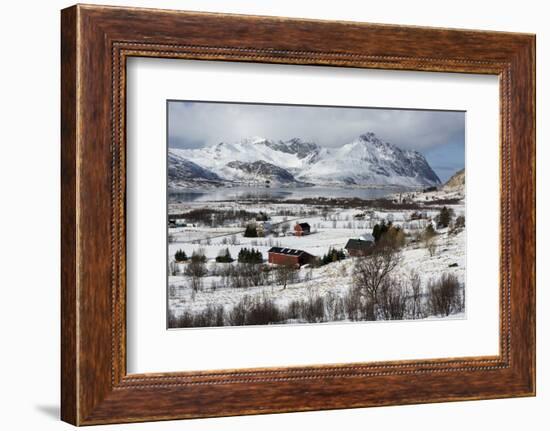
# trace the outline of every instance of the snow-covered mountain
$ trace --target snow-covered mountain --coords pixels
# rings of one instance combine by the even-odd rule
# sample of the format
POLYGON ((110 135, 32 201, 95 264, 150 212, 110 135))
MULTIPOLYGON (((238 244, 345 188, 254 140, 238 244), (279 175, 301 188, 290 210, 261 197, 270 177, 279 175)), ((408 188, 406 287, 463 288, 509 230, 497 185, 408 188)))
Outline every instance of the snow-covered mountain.
POLYGON ((189 181, 209 183, 215 185, 221 183, 227 185, 253 182, 257 183, 268 182, 275 185, 292 186, 317 185, 398 186, 415 187, 440 184, 440 180, 421 153, 414 151, 405 151, 392 144, 382 141, 373 133, 369 132, 338 148, 322 148, 317 143, 303 141, 297 138, 286 141, 274 141, 263 138, 249 138, 233 143, 222 142, 205 148, 188 150, 169 148, 169 181, 174 187, 188 185, 189 181))
POLYGON ((382 141, 373 133, 367 133, 360 136, 355 140, 336 149, 330 150, 329 154, 313 165, 308 167, 300 174, 298 178, 315 183, 332 184, 369 185, 423 186, 440 184, 440 180, 422 155, 415 151, 404 151, 394 145, 382 141))
POLYGON ((205 184, 209 184, 221 186, 223 185, 223 179, 219 177, 216 173, 204 168, 193 162, 177 155, 173 154, 172 150, 169 150, 168 155, 168 173, 169 185, 182 187, 205 184))
POLYGON ((262 160, 258 160, 254 162, 248 162, 234 161, 227 163, 223 169, 223 173, 226 178, 230 178, 234 181, 238 181, 248 183, 260 183, 269 184, 274 183, 280 185, 306 186, 311 184, 304 183, 296 179, 292 173, 285 169, 262 160))

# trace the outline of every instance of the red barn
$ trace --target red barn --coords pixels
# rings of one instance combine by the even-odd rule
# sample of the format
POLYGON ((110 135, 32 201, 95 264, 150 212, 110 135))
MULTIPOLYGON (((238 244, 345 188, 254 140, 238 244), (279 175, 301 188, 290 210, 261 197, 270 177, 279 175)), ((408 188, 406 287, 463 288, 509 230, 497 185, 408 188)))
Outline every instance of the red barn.
POLYGON ((316 257, 302 250, 293 249, 280 247, 272 247, 268 252, 268 262, 272 264, 294 266, 299 267, 306 264, 312 262, 316 257))
POLYGON ((295 236, 300 236, 309 235, 310 233, 310 225, 307 223, 297 223, 294 227, 294 232, 295 236))

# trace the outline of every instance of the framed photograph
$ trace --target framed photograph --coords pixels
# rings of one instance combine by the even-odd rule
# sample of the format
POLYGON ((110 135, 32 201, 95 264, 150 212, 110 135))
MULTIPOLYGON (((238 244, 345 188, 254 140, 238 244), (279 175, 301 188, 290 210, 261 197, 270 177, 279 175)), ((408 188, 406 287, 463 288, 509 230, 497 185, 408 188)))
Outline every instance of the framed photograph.
POLYGON ((535 395, 535 36, 522 34, 80 5, 62 10, 62 420, 83 425, 528 396, 535 395))
POLYGON ((299 105, 285 105, 169 100, 167 105, 168 127, 167 187, 168 193, 167 254, 168 282, 167 303, 168 329, 179 328, 457 318, 465 318, 466 241, 465 206, 465 112, 299 105), (383 141, 372 129, 401 146, 383 141), (424 150, 434 169, 419 150, 424 150))

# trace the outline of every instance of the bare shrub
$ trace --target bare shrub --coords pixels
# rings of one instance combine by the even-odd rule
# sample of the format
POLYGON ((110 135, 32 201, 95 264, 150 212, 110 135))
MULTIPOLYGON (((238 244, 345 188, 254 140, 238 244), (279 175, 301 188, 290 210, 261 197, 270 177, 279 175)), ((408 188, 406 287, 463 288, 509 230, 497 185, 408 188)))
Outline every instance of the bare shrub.
POLYGON ((187 264, 186 263, 184 274, 191 277, 203 277, 207 275, 207 268, 205 262, 200 260, 192 260, 187 264))
POLYGON ((178 264, 174 261, 172 261, 169 263, 169 267, 170 275, 172 276, 176 276, 180 273, 180 269, 178 264))
POLYGON ((382 283, 389 277, 392 272, 401 262, 401 255, 397 250, 389 246, 384 247, 377 247, 376 251, 369 255, 357 258, 353 270, 353 280, 354 286, 366 301, 367 305, 367 311, 366 320, 376 320, 375 308, 382 283))
POLYGON ((421 301, 422 297, 421 286, 421 279, 419 274, 413 269, 409 274, 408 280, 411 297, 411 317, 414 319, 418 318, 423 317, 422 305, 421 301))
POLYGON ((246 324, 246 318, 248 307, 248 303, 250 300, 250 296, 244 296, 229 312, 228 317, 228 321, 230 325, 235 326, 241 326, 246 324))
POLYGON ((200 312, 193 315, 193 327, 205 327, 220 326, 224 326, 224 310, 222 305, 215 306, 209 303, 206 308, 200 312))
POLYGON ((302 306, 302 316, 305 321, 311 323, 316 323, 325 321, 325 309, 324 298, 319 295, 310 295, 307 300, 303 301, 302 306))
POLYGON ((451 313, 463 311, 464 307, 463 295, 461 293, 461 287, 457 277, 453 274, 443 273, 438 280, 430 280, 428 284, 428 306, 431 314, 436 315, 449 316, 451 313))
POLYGON ((273 300, 266 295, 262 295, 261 297, 255 297, 251 307, 248 311, 246 322, 247 325, 263 325, 283 322, 285 319, 284 313, 283 315, 273 300))
POLYGON ((280 225, 280 229, 283 234, 285 234, 289 231, 290 227, 289 223, 285 223, 287 222, 284 223, 280 225))
POLYGON ((296 283, 299 278, 297 270, 293 265, 278 265, 275 270, 275 280, 278 285, 282 285, 284 290, 288 286, 286 285, 296 283))
POLYGON ((325 307, 326 321, 337 321, 345 319, 344 302, 342 298, 332 292, 328 292, 324 298, 325 307))
POLYGON ((257 265, 245 263, 239 263, 236 265, 227 265, 225 269, 222 273, 222 283, 233 288, 244 288, 268 284, 269 280, 269 268, 265 265, 257 265))
MULTIPOLYGON (((367 314, 366 309, 369 308, 366 303, 369 300, 361 295, 360 289, 356 288, 350 288, 348 293, 344 295, 343 300, 343 304, 345 313, 348 319, 352 321, 356 321, 367 320, 367 314)), ((374 320, 373 316, 370 320, 374 320)))
POLYGON ((384 279, 381 285, 378 300, 378 310, 384 320, 401 320, 404 318, 407 307, 408 292, 406 288, 399 279, 388 277, 384 279))
POLYGON ((204 286, 203 280, 201 277, 197 276, 192 276, 190 280, 190 288, 191 286, 193 292, 202 291, 204 286))
POLYGON ((209 303, 207 307, 199 312, 193 313, 188 310, 183 311, 177 318, 173 313, 169 313, 168 322, 168 326, 171 328, 200 327, 224 326, 225 322, 225 314, 223 306, 216 306, 209 303))
POLYGON ((437 245, 436 241, 434 237, 430 238, 425 240, 425 245, 428 252, 430 256, 431 257, 435 256, 435 255, 437 251, 437 245))
POLYGON ((228 324, 237 326, 248 325, 261 325, 279 323, 283 322, 286 316, 275 303, 274 300, 265 295, 251 297, 247 295, 242 298, 230 311, 228 314, 228 324))

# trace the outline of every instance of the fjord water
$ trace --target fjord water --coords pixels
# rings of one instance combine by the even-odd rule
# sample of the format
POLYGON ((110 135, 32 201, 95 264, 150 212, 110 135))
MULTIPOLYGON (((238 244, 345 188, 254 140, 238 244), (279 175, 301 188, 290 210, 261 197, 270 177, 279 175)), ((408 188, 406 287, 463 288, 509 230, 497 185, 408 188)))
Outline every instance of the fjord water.
POLYGON ((376 188, 354 187, 298 187, 294 188, 286 187, 275 187, 271 188, 263 187, 253 187, 242 186, 238 187, 206 188, 195 188, 191 189, 185 188, 168 190, 169 203, 202 202, 208 202, 242 200, 279 200, 294 199, 298 200, 306 198, 350 198, 371 199, 382 198, 396 193, 405 192, 409 192, 413 190, 409 188, 396 188, 384 187, 376 188))

